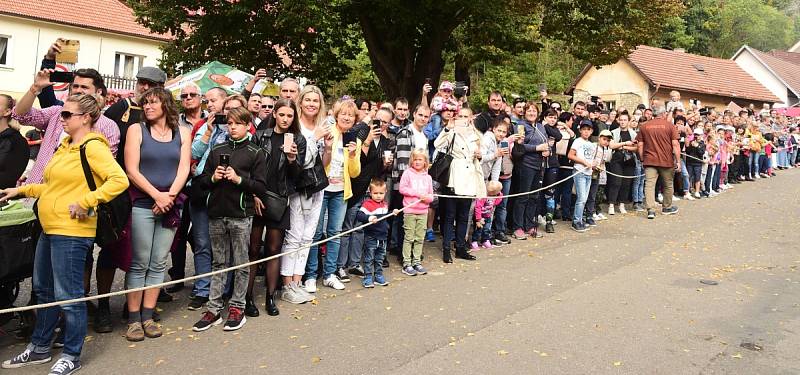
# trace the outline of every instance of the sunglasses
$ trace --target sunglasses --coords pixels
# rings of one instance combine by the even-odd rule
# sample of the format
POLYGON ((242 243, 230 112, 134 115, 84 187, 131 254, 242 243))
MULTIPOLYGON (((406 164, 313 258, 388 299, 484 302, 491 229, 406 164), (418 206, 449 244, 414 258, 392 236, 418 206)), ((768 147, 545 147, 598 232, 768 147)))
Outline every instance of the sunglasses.
POLYGON ((261 108, 264 109, 273 109, 274 107, 274 105, 261 105, 261 108))
POLYGON ((559 106, 552 106, 551 108, 557 111, 562 109, 561 108, 560 106, 559 106))
POLYGON ((65 110, 60 112, 60 116, 63 120, 67 120, 71 118, 74 114, 76 116, 86 114, 84 113, 74 113, 65 110))
POLYGON ((187 94, 180 94, 180 96, 181 100, 185 100, 189 98, 194 98, 200 95, 196 93, 189 93, 187 94))

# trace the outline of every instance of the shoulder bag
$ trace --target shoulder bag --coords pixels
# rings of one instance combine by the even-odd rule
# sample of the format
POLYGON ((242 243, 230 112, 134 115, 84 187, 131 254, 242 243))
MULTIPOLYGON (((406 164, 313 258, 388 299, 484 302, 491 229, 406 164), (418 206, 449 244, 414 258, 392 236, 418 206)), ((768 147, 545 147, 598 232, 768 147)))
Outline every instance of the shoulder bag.
MULTIPOLYGON (((125 191, 106 203, 100 203, 96 209, 97 225, 95 239, 95 243, 102 247, 115 242, 120 239, 131 212, 132 207, 129 195, 125 191)), ((97 187, 94 181, 89 163, 86 154, 85 148, 88 143, 96 138, 85 141, 80 147, 80 156, 83 173, 90 191, 95 191, 97 187)))
POLYGON ((446 152, 438 152, 436 157, 429 170, 429 174, 433 180, 439 182, 442 186, 446 186, 449 184, 450 166, 453 160, 453 156, 451 154, 456 134, 453 134, 451 141, 447 148, 446 152))

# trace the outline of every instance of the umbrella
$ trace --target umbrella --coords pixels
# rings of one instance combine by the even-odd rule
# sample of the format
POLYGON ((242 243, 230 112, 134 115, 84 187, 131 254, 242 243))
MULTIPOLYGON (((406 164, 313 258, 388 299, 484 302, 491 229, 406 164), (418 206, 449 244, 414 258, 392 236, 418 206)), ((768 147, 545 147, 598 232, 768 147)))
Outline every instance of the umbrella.
MULTIPOLYGON (((176 99, 180 93, 181 89, 189 83, 192 82, 199 86, 202 91, 205 92, 212 88, 217 87, 223 88, 229 93, 240 93, 248 83, 254 76, 243 71, 217 61, 212 61, 198 68, 178 76, 166 82, 165 88, 171 92, 176 99)), ((277 86, 272 83, 264 85, 257 85, 264 88, 256 92, 267 95, 277 95, 279 91, 277 86)))

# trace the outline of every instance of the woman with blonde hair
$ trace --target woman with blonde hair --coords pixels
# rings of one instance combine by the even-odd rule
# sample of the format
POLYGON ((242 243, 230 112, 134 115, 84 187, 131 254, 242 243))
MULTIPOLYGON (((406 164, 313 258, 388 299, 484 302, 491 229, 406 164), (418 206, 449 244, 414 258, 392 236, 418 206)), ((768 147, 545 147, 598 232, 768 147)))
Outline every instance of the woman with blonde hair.
MULTIPOLYGON (((48 303, 75 299, 84 297, 83 273, 86 257, 93 247, 97 226, 96 208, 99 204, 108 202, 128 188, 128 178, 111 153, 108 142, 101 134, 95 132, 95 125, 101 114, 100 96, 79 94, 68 97, 60 113, 62 125, 67 136, 62 142, 45 168, 43 183, 1 190, 0 202, 18 196, 38 198, 38 214, 43 230, 37 245, 33 274, 33 289, 40 303, 48 303), (97 188, 91 192, 86 179, 80 157, 82 149, 87 157, 91 176, 97 188)), ((31 338, 31 342, 23 352, 15 357, 2 363, 2 368, 14 368, 50 362, 52 338, 61 313, 65 316, 64 348, 60 359, 51 367, 51 373, 70 374, 81 368, 80 356, 87 329, 87 312, 86 303, 80 302, 45 308, 37 310, 35 326, 31 338)))

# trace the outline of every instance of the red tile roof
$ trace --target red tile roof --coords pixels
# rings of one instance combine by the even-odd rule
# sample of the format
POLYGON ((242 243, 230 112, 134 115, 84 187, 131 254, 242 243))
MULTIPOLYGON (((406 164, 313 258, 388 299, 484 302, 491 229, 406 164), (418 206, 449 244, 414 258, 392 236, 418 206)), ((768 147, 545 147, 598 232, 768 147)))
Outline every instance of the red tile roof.
POLYGON ((777 50, 773 50, 768 53, 773 56, 792 63, 800 66, 800 53, 777 50))
POLYGON ((162 35, 151 33, 147 28, 136 22, 133 12, 123 1, 115 0, 61 0, 57 1, 47 0, 0 0, 0 14, 20 17, 115 33, 163 41, 167 41, 172 38, 168 35, 162 35))
MULTIPOLYGON (((759 101, 774 102, 782 101, 741 68, 732 60, 715 58, 646 46, 639 46, 626 58, 651 86, 664 90, 668 89, 706 94, 731 98, 738 98, 759 101)), ((588 65, 584 70, 573 82, 573 89, 576 84, 588 70, 588 65)))

